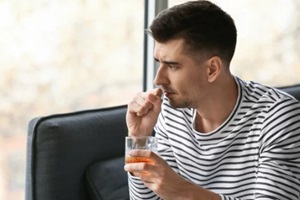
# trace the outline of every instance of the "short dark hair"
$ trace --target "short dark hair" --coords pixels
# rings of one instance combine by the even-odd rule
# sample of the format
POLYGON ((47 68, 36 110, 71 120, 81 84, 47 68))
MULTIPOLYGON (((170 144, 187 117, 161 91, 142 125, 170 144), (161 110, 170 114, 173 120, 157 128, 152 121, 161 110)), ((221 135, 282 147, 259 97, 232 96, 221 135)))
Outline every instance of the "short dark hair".
POLYGON ((162 11, 155 19, 147 32, 158 42, 163 43, 173 39, 183 39, 185 43, 185 51, 190 54, 196 56, 196 58, 201 59, 213 56, 218 56, 223 60, 230 63, 234 53, 236 45, 237 31, 233 19, 218 6, 211 2, 203 0, 199 0, 197 1, 192 1, 181 4, 162 11))

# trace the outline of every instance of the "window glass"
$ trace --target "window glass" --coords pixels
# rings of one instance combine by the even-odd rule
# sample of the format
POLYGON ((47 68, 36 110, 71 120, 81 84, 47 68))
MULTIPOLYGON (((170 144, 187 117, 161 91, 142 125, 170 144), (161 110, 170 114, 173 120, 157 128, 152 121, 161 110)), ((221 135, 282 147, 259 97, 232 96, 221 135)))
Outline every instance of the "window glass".
POLYGON ((138 90, 142 90, 144 19, 144 2, 140 0, 121 1, 101 0, 41 0, 37 1, 27 0, 1 0, 0 5, 0 108, 1 112, 0 119, 0 199, 20 200, 24 198, 25 173, 26 133, 28 121, 37 116, 118 105, 128 103, 130 99, 138 90))
MULTIPOLYGON (((238 34, 236 51, 231 65, 232 73, 246 80, 254 80, 272 86, 286 86, 300 83, 300 1, 296 0, 211 0, 225 10, 229 14, 234 18, 237 28, 238 34)), ((183 0, 169 0, 169 7, 173 6, 187 1, 183 0)))

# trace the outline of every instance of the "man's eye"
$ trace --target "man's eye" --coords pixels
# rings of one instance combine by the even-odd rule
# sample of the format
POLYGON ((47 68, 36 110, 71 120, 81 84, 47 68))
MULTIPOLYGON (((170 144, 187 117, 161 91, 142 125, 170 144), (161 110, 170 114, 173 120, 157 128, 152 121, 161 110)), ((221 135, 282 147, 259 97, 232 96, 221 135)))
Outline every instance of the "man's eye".
POLYGON ((170 64, 167 66, 171 69, 175 69, 175 66, 171 64, 170 64))

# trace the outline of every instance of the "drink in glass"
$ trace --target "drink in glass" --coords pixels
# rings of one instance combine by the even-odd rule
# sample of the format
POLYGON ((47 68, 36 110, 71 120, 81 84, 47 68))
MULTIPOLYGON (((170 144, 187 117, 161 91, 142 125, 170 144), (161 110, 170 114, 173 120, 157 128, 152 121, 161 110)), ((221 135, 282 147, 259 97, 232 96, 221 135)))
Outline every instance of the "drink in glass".
POLYGON ((125 140, 125 163, 136 163, 141 162, 153 164, 153 163, 151 160, 151 159, 144 157, 133 157, 129 155, 129 152, 136 149, 147 150, 155 152, 157 152, 157 138, 153 136, 139 136, 135 137, 126 137, 125 140))

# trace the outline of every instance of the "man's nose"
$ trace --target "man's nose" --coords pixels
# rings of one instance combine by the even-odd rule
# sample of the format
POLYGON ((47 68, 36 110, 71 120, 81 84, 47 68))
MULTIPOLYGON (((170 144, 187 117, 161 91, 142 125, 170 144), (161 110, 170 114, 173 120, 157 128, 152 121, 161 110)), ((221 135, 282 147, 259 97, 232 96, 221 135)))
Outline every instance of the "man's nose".
POLYGON ((160 66, 157 71, 156 75, 154 79, 154 84, 157 85, 163 85, 167 84, 168 80, 167 75, 167 73, 164 67, 162 66, 160 66))

